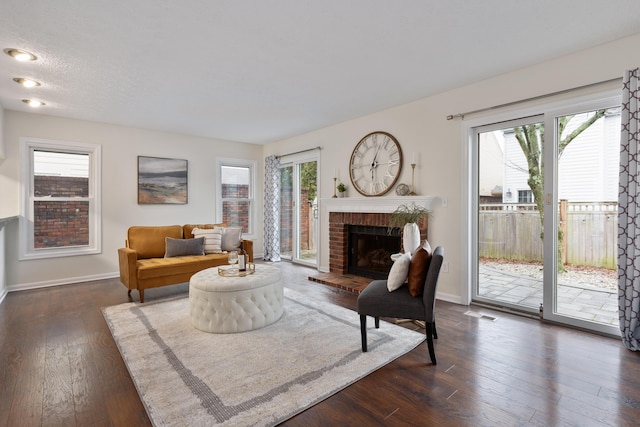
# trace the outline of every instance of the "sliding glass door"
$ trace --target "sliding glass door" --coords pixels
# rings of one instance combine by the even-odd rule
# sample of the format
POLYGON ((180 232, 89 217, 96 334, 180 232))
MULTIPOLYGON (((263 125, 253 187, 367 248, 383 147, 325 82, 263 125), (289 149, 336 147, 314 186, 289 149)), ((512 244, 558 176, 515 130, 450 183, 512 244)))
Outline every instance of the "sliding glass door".
POLYGON ((475 192, 477 218, 476 234, 476 261, 477 280, 473 295, 473 300, 529 313, 537 313, 543 301, 542 279, 544 270, 543 257, 545 247, 542 226, 544 213, 537 202, 542 199, 543 188, 542 143, 543 116, 536 116, 477 128, 475 132, 476 183, 475 192))
POLYGON ((472 133, 473 173, 472 253, 473 301, 540 316, 545 319, 614 335, 618 334, 616 259, 618 172, 619 156, 620 110, 615 98, 605 98, 525 118, 474 128, 472 133))
POLYGON ((545 225, 545 234, 552 237, 544 264, 553 267, 545 276, 544 301, 544 318, 602 332, 619 335, 617 288, 617 202, 620 149, 620 106, 612 101, 605 102, 585 108, 572 108, 548 114, 546 125, 553 130, 553 146, 545 160, 554 167, 546 174, 550 182, 545 184, 545 216, 550 219, 545 225))
POLYGON ((317 265, 318 217, 317 180, 318 161, 314 158, 305 158, 293 159, 291 163, 283 165, 280 170, 281 195, 280 200, 280 250, 282 258, 313 266, 317 265))

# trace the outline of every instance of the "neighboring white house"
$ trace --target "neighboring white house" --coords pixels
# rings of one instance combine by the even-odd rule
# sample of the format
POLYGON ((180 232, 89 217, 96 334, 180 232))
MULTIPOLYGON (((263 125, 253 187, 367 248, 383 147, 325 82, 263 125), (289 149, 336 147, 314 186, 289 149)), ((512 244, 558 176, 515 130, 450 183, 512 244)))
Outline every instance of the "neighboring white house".
MULTIPOLYGON (((568 145, 560 157, 558 172, 558 190, 559 198, 575 202, 617 201, 620 128, 620 112, 617 108, 593 124, 568 145)), ((533 197, 527 182, 528 176, 526 159, 515 137, 513 129, 505 129, 485 134, 481 141, 480 166, 480 196, 489 189, 503 187, 502 203, 533 203, 533 197), (505 148, 503 160, 498 158, 501 147, 505 148), (498 177, 496 171, 501 171, 503 175, 498 177)), ((584 113, 575 117, 569 124, 565 132, 570 132, 581 123, 589 113, 584 113)))
POLYGON ((478 180, 479 187, 478 192, 479 196, 502 196, 503 190, 503 183, 504 143, 504 138, 503 131, 497 131, 495 132, 486 132, 481 134, 479 143, 480 145, 479 156, 480 170, 478 180))

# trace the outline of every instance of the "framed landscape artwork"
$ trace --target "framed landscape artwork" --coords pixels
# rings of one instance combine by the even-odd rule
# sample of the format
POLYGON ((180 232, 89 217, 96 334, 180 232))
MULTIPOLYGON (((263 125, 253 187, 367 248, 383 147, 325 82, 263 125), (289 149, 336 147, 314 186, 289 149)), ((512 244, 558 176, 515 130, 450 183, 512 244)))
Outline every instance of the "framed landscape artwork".
POLYGON ((187 186, 188 169, 187 168, 187 160, 163 158, 138 156, 138 204, 186 204, 188 195, 187 186))

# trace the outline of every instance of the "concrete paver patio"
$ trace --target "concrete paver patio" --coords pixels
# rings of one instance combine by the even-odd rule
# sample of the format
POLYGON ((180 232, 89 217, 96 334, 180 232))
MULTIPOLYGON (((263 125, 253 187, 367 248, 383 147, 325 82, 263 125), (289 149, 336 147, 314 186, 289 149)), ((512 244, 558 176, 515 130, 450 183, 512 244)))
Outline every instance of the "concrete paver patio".
MULTIPOLYGON (((557 305, 559 314, 603 324, 616 326, 619 324, 617 291, 606 289, 590 288, 570 283, 558 283, 557 288, 557 305)), ((542 280, 523 276, 497 270, 480 264, 479 270, 480 296, 494 300, 528 307, 538 310, 543 300, 542 280)))

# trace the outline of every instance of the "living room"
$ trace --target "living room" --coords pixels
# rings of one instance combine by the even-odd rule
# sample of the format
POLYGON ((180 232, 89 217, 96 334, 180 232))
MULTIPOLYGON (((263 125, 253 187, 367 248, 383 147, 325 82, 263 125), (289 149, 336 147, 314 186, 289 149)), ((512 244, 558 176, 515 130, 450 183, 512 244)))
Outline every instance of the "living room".
MULTIPOLYGON (((521 67, 498 74, 473 74, 474 58, 460 58, 449 52, 452 61, 472 74, 464 83, 423 96, 419 92, 407 102, 391 103, 376 111, 335 121, 328 125, 257 143, 220 137, 190 135, 188 125, 180 131, 151 129, 124 120, 116 124, 64 114, 75 109, 71 105, 55 113, 55 89, 43 92, 53 100, 39 110, 30 110, 20 101, 3 102, 0 108, 0 184, 2 199, 0 218, 7 219, 0 228, 0 298, 6 304, 6 294, 44 287, 118 278, 117 250, 123 246, 127 230, 132 225, 156 225, 216 222, 216 160, 222 158, 255 162, 254 232, 247 236, 254 241, 254 256, 259 259, 263 253, 263 198, 265 157, 319 147, 319 199, 331 199, 334 193, 333 178, 336 174, 349 186, 348 172, 349 158, 357 142, 371 131, 382 130, 392 133, 402 146, 405 160, 398 182, 414 184, 418 196, 431 198, 432 213, 428 238, 432 245, 445 247, 449 271, 440 275, 438 300, 465 305, 469 303, 468 188, 468 148, 465 144, 464 132, 469 122, 492 116, 496 111, 491 107, 518 102, 517 106, 506 106, 496 110, 501 113, 512 108, 526 109, 541 103, 590 95, 619 89, 622 72, 640 65, 640 33, 636 32, 604 42, 594 42, 529 62, 521 67), (22 238, 18 218, 22 214, 21 197, 22 173, 20 141, 22 137, 96 144, 102 147, 101 205, 102 227, 100 253, 76 257, 21 260, 18 248, 22 238), (187 159, 189 175, 189 202, 182 205, 142 205, 137 202, 137 156, 187 159), (447 121, 447 116, 483 109, 491 109, 447 121), (417 164, 414 178, 408 163, 414 154, 417 164), (537 97, 557 93, 542 100, 537 97)), ((319 229, 318 271, 329 271, 328 229, 319 229)), ((13 39, 1 30, 3 48, 15 47, 13 39)), ((373 203, 351 190, 347 198, 373 203)), ((24 39, 19 47, 30 48, 47 57, 24 39)), ((9 64, 10 57, 2 53, 1 64, 9 64)), ((28 73, 37 73, 37 63, 28 67, 28 73)), ((1 16, 10 16, 12 12, 3 6, 1 16)), ((424 78, 429 79, 430 69, 423 69, 424 78)), ((236 112, 238 121, 242 121, 242 112, 236 112)), ((393 198, 390 192, 379 200, 393 198)), ((319 224, 328 224, 328 219, 323 217, 319 224)), ((508 56, 512 52, 502 51, 501 55, 508 56)), ((387 81, 397 79, 392 73, 387 81)), ((11 80, 14 74, 1 77, 11 80)), ((110 87, 125 83, 112 82, 110 87)))

